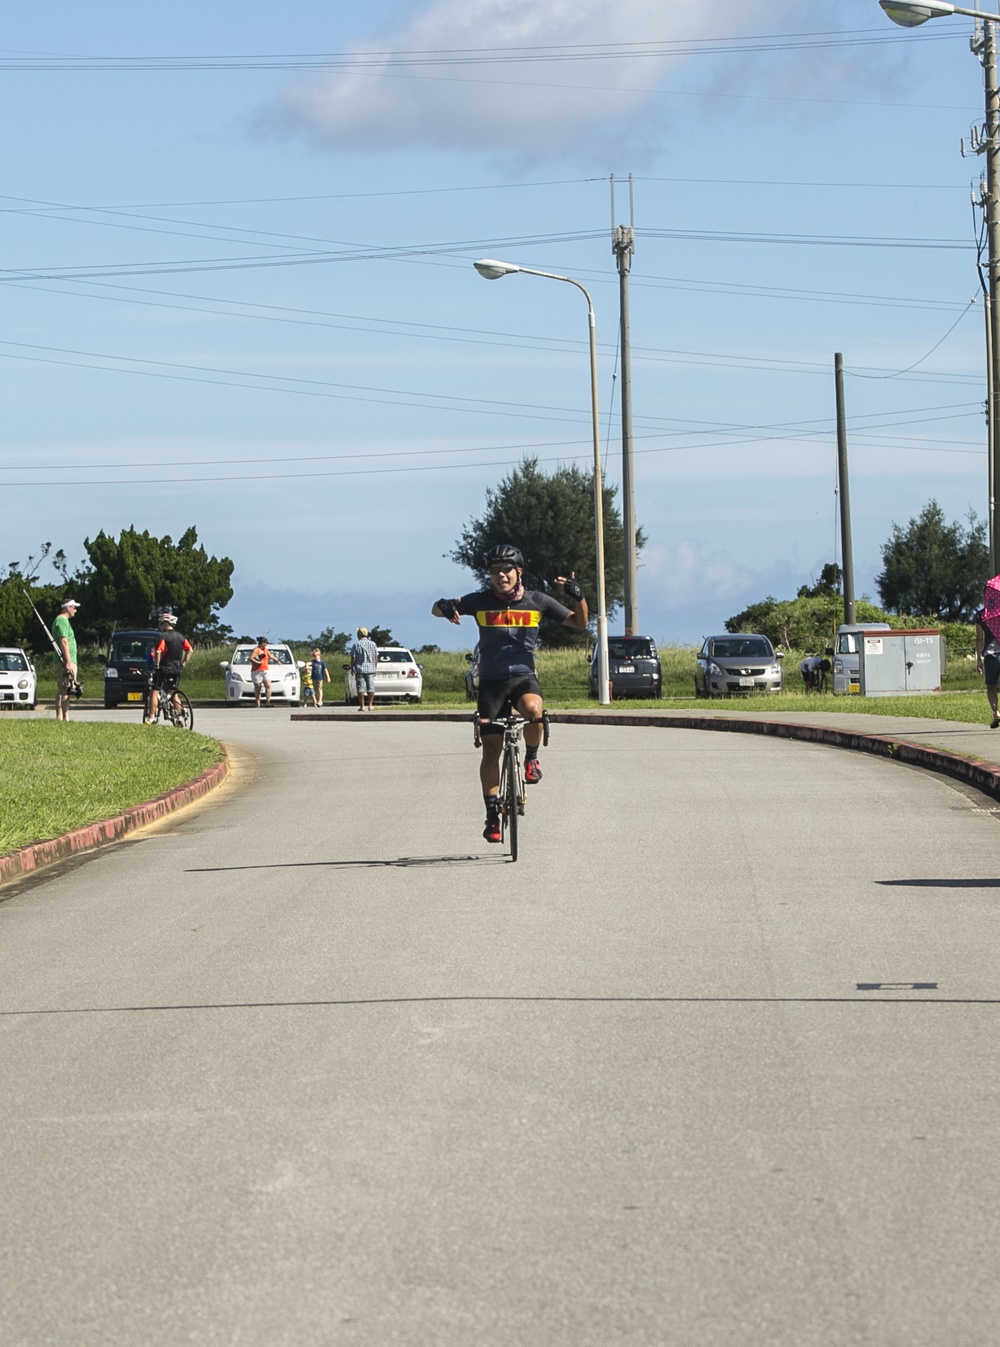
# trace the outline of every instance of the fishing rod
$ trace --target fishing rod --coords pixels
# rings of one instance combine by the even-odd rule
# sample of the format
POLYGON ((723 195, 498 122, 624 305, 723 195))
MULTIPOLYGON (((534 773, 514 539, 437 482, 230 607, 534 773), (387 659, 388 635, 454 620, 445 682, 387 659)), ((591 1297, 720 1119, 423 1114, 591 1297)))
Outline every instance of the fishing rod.
MULTIPOLYGON (((22 585, 22 591, 44 631, 57 657, 62 663, 65 659, 65 655, 32 600, 26 587, 22 585)), ((83 693, 82 684, 75 677, 68 688, 68 694, 78 699, 82 697, 83 693)))

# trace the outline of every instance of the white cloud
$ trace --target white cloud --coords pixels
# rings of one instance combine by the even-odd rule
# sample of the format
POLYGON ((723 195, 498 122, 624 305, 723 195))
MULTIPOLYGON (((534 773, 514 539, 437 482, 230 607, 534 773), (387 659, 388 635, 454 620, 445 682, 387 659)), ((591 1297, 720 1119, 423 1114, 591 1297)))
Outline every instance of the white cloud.
POLYGON ((533 154, 572 148, 640 109, 667 71, 688 59, 681 55, 617 56, 618 44, 654 44, 728 36, 780 29, 781 20, 797 8, 790 0, 775 0, 763 13, 741 0, 670 0, 631 0, 612 6, 600 0, 440 0, 431 0, 407 25, 354 43, 352 65, 291 86, 282 98, 285 117, 323 141, 344 148, 393 148, 416 145, 533 154), (365 52, 436 53, 442 63, 372 65, 365 52), (514 50, 523 58, 512 61, 503 53, 514 50), (595 59, 580 60, 589 47, 595 59))

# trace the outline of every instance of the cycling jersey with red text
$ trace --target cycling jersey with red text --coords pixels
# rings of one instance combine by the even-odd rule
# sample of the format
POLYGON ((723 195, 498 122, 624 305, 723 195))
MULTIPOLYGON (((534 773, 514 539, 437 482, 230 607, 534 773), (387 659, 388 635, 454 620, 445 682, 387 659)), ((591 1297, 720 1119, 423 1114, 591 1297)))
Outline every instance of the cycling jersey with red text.
POLYGON ((526 589, 519 600, 510 602, 500 599, 490 590, 465 595, 457 602, 457 612, 475 617, 479 630, 480 662, 480 679, 492 680, 534 673, 534 653, 539 640, 541 622, 547 619, 561 624, 571 614, 571 610, 547 594, 526 589))

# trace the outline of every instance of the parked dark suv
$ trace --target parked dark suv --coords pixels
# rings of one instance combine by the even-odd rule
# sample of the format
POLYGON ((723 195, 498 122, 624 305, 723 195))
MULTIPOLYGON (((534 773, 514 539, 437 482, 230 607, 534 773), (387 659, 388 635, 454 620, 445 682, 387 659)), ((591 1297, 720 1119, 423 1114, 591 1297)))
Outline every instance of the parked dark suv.
MULTIPOLYGON (((635 697, 642 698, 657 698, 661 697, 662 673, 655 642, 649 636, 616 636, 608 638, 608 662, 611 698, 635 697)), ((588 694, 591 699, 598 698, 598 649, 596 645, 591 653, 588 680, 588 694)))
POLYGON ((106 659, 104 682, 104 704, 107 709, 116 708, 121 702, 138 704, 143 701, 151 668, 147 656, 152 646, 159 638, 159 630, 117 630, 110 639, 106 659))

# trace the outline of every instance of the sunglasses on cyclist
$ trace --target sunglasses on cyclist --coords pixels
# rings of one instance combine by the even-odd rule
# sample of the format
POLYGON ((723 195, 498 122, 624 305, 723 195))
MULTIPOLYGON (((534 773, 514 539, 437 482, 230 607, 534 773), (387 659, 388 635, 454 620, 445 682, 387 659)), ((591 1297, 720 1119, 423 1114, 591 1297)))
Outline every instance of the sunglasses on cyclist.
POLYGON ((502 574, 507 574, 516 573, 517 567, 514 565, 490 565, 489 573, 492 577, 502 574))

